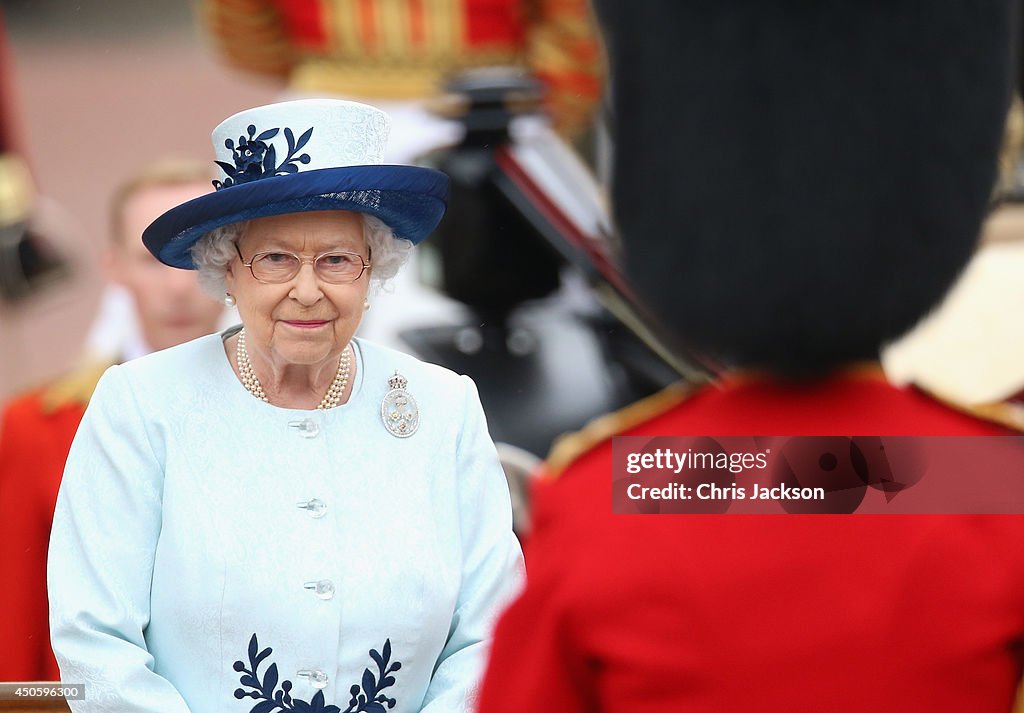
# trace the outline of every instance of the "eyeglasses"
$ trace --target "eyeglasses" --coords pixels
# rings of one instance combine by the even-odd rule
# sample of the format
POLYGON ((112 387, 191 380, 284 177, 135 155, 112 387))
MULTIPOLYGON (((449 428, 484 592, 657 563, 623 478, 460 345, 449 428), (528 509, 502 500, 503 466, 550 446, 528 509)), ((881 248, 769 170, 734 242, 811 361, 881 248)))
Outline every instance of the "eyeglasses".
POLYGON ((249 268, 254 278, 259 282, 271 284, 278 284, 290 281, 298 274, 303 263, 312 262, 316 276, 327 283, 338 284, 352 283, 359 279, 370 264, 358 254, 345 251, 332 251, 321 254, 311 259, 302 257, 293 253, 281 251, 268 251, 256 253, 248 263, 242 256, 237 243, 236 250, 243 265, 249 268))

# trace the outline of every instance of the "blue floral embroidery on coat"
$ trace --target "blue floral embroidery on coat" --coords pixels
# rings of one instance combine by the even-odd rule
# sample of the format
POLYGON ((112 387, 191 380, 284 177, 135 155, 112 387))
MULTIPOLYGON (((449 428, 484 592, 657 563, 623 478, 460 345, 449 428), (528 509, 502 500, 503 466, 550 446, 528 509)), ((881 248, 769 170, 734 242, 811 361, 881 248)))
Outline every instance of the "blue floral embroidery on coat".
POLYGON ((284 134, 288 148, 288 154, 280 165, 276 165, 277 157, 275 147, 267 142, 277 136, 281 129, 275 128, 266 130, 256 135, 256 125, 248 125, 247 136, 240 136, 237 144, 230 138, 225 140, 225 147, 232 151, 233 165, 223 161, 214 161, 228 175, 223 182, 216 180, 212 182, 216 190, 268 177, 295 173, 299 171, 298 163, 308 164, 312 158, 306 153, 298 153, 308 142, 313 132, 312 126, 296 140, 291 128, 284 128, 284 134))
MULTIPOLYGON (((243 687, 235 690, 234 697, 240 700, 247 697, 260 701, 253 706, 249 713, 270 713, 276 709, 298 713, 342 713, 339 706, 326 704, 323 691, 318 691, 309 702, 291 697, 292 681, 283 680, 278 688, 279 674, 276 663, 271 663, 261 677, 258 672, 259 665, 273 652, 269 647, 260 651, 255 632, 248 643, 249 669, 242 660, 234 661, 234 671, 241 673, 240 682, 243 687)), ((391 662, 391 643, 387 638, 381 652, 371 649, 369 655, 377 665, 377 674, 368 668, 364 669, 361 685, 351 685, 349 705, 343 713, 384 713, 395 706, 398 701, 381 692, 395 684, 396 680, 392 674, 400 670, 402 665, 399 661, 391 662)))

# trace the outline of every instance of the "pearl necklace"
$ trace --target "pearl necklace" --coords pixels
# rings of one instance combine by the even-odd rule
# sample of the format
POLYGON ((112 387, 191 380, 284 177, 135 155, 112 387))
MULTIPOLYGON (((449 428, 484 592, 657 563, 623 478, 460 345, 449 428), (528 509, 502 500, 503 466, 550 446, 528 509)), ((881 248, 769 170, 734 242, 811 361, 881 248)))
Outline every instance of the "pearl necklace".
MULTIPOLYGON (((269 402, 264 390, 253 369, 246 347, 245 328, 239 332, 236 344, 236 356, 241 382, 252 395, 265 402, 269 402)), ((332 383, 316 409, 329 409, 337 406, 347 386, 350 374, 351 360, 351 353, 347 345, 339 361, 338 370, 332 383)))

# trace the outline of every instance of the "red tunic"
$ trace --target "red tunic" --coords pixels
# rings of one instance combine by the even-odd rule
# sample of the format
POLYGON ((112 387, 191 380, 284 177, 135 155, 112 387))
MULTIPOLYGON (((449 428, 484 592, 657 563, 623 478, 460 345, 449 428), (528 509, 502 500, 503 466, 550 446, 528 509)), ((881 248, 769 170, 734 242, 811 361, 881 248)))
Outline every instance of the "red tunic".
POLYGON ((69 449, 98 376, 106 365, 87 365, 54 385, 27 393, 8 402, 0 419, 0 556, 1 578, 0 598, 0 681, 56 681, 61 677, 49 643, 46 565, 49 536, 56 499, 69 449))
POLYGON ((548 108, 558 127, 571 134, 585 127, 601 95, 602 68, 600 42, 586 0, 201 0, 201 14, 210 37, 228 61, 243 69, 266 75, 287 77, 292 88, 301 92, 381 99, 425 99, 435 95, 446 77, 466 68, 507 65, 526 67, 546 84, 548 108))
MULTIPOLYGON (((1021 673, 1020 647, 1024 637, 1024 516, 798 516, 794 515, 618 516, 611 515, 611 443, 607 438, 571 463, 560 476, 541 485, 536 493, 535 531, 527 546, 528 588, 500 622, 482 695, 481 713, 542 709, 567 713, 586 710, 815 713, 948 711, 1009 712, 1021 673)), ((689 400, 663 398, 622 431, 622 435, 980 435, 1007 433, 943 407, 916 392, 896 389, 875 378, 844 376, 812 389, 755 381, 705 389, 689 400)))

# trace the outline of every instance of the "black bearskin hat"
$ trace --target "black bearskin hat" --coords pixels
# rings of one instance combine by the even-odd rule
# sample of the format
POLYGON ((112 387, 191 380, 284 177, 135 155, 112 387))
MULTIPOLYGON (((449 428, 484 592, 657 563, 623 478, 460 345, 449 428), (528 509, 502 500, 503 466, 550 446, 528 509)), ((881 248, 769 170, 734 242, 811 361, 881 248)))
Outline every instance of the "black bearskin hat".
POLYGON ((971 255, 992 187, 1011 85, 1011 2, 1004 0, 599 0, 595 4, 605 29, 611 67, 615 166, 612 201, 623 239, 626 270, 636 290, 674 337, 729 364, 768 368, 789 376, 816 373, 838 364, 877 356, 880 344, 903 333, 937 303, 971 255))

